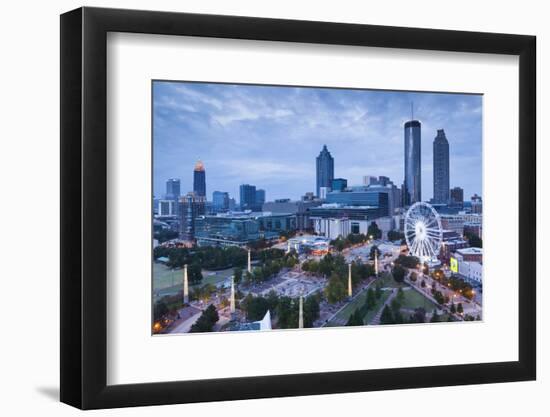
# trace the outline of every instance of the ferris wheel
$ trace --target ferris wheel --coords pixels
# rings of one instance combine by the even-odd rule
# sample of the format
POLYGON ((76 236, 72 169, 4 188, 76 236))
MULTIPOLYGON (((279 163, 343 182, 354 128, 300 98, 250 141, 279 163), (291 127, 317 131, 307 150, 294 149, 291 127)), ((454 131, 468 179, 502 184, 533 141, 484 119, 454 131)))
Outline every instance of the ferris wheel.
POLYGON ((440 252, 442 241, 442 230, 440 216, 431 205, 423 202, 416 202, 408 210, 406 214, 404 228, 406 241, 410 254, 419 258, 422 263, 436 259, 440 252))

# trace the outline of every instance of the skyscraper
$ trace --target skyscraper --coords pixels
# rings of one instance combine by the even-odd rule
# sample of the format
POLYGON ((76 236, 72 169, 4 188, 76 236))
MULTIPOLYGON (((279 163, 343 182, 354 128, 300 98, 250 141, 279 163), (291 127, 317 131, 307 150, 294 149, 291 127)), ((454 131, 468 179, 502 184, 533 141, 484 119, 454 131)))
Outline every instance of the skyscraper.
POLYGON ((248 209, 253 210, 256 204, 256 188, 254 185, 246 184, 241 184, 240 187, 240 206, 242 210, 248 209))
POLYGON ((332 181, 334 178, 334 159, 328 150, 325 144, 319 155, 316 159, 316 188, 317 196, 320 196, 320 191, 321 187, 327 187, 329 190, 332 186, 332 181))
POLYGON ((433 203, 448 204, 450 200, 450 185, 449 162, 449 144, 443 129, 439 129, 433 143, 433 203))
POLYGON ((188 194, 180 198, 179 206, 180 226, 180 238, 185 241, 192 243, 195 241, 195 221, 197 216, 205 214, 205 197, 199 196, 193 192, 189 192, 188 194))
POLYGON ((215 210, 218 211, 228 210, 229 208, 229 194, 226 192, 218 191, 214 191, 213 194, 212 203, 215 210))
POLYGON ((255 201, 256 205, 258 205, 261 207, 262 204, 265 203, 266 199, 266 193, 264 189, 258 189, 256 190, 255 201))
POLYGON ((460 187, 455 187, 450 190, 450 195, 451 205, 456 207, 460 207, 462 208, 464 204, 464 192, 462 188, 460 187))
POLYGON ((405 172, 404 181, 404 198, 403 205, 410 205, 421 200, 421 123, 417 120, 410 120, 404 124, 404 146, 405 144, 404 163, 405 172))
POLYGON ((196 195, 202 197, 206 197, 206 178, 204 164, 199 160, 196 164, 194 169, 193 186, 193 190, 196 195))
POLYGON ((180 180, 175 178, 171 178, 173 179, 168 179, 166 182, 166 190, 165 199, 168 200, 173 200, 177 201, 181 195, 180 190, 180 180))

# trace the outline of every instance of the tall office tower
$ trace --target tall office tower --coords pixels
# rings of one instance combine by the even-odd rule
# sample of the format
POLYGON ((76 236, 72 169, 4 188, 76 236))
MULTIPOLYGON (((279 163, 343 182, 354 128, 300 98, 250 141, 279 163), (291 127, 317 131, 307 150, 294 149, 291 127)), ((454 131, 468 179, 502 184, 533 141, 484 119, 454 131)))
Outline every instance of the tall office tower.
POLYGON ((317 196, 320 196, 320 191, 321 187, 331 188, 334 177, 334 159, 328 150, 326 145, 324 145, 322 150, 319 155, 316 159, 316 188, 317 196))
POLYGON ((175 201, 179 200, 180 194, 181 196, 180 189, 180 180, 175 178, 171 178, 173 179, 168 179, 166 182, 166 189, 165 200, 175 200, 175 201))
POLYGON ((406 206, 421 201, 421 123, 417 120, 410 120, 404 124, 404 145, 405 150, 404 159, 404 166, 405 170, 404 181, 404 199, 403 204, 406 206))
POLYGON ((256 186, 247 184, 241 184, 240 187, 240 204, 241 210, 249 209, 253 210, 256 205, 256 186))
POLYGON ((213 194, 212 200, 213 208, 217 211, 229 210, 229 194, 226 192, 218 191, 214 191, 213 194))
POLYGON ((256 190, 255 199, 255 203, 256 205, 261 207, 262 204, 265 203, 266 199, 266 193, 264 189, 258 189, 256 190))
POLYGON ((451 206, 459 207, 463 207, 464 203, 464 192, 462 188, 460 187, 455 187, 450 190, 450 198, 451 206))
POLYGON ((197 216, 204 215, 206 210, 206 198, 202 196, 198 196, 195 192, 190 192, 180 198, 179 206, 180 226, 180 237, 181 239, 190 243, 194 243, 195 239, 195 221, 197 216))
POLYGON ((450 199, 450 183, 449 160, 449 144, 443 129, 439 129, 433 143, 433 203, 448 204, 450 199))
POLYGON ((195 165, 194 171, 193 184, 193 190, 197 196, 204 197, 206 196, 206 177, 204 165, 199 159, 195 165))

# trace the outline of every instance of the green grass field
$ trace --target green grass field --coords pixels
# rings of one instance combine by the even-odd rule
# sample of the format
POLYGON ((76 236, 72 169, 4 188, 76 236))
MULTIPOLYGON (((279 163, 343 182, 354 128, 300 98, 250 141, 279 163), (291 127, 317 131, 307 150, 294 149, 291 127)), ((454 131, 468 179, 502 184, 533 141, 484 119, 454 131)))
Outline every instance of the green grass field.
POLYGON ((405 287, 408 285, 403 283, 398 283, 394 280, 392 275, 390 274, 392 273, 382 273, 378 280, 382 285, 382 287, 387 288, 394 288, 405 287))
POLYGON ((431 301, 419 293, 415 290, 411 288, 403 291, 404 295, 403 302, 402 300, 401 307, 403 309, 410 309, 414 310, 416 308, 422 307, 428 312, 432 312, 436 305, 431 301))
MULTIPOLYGON (((170 269, 165 265, 158 263, 153 263, 153 290, 160 295, 166 295, 182 288, 183 282, 183 269, 170 269)), ((202 270, 203 279, 200 285, 211 284, 215 285, 225 280, 233 274, 233 268, 230 269, 215 271, 202 270)))

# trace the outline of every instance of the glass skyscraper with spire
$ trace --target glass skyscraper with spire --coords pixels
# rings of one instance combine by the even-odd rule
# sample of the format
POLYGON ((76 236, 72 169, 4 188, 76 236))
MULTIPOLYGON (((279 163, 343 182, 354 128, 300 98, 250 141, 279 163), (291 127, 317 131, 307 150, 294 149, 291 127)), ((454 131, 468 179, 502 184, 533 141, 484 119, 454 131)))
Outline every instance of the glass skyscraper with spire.
POLYGON ((421 123, 417 120, 409 120, 404 125, 404 170, 405 168, 404 176, 403 205, 409 205, 421 201, 421 123))
POLYGON ((316 194, 318 197, 321 195, 320 191, 321 187, 325 187, 331 189, 334 176, 334 159, 328 150, 326 145, 324 145, 319 155, 316 159, 316 194))

